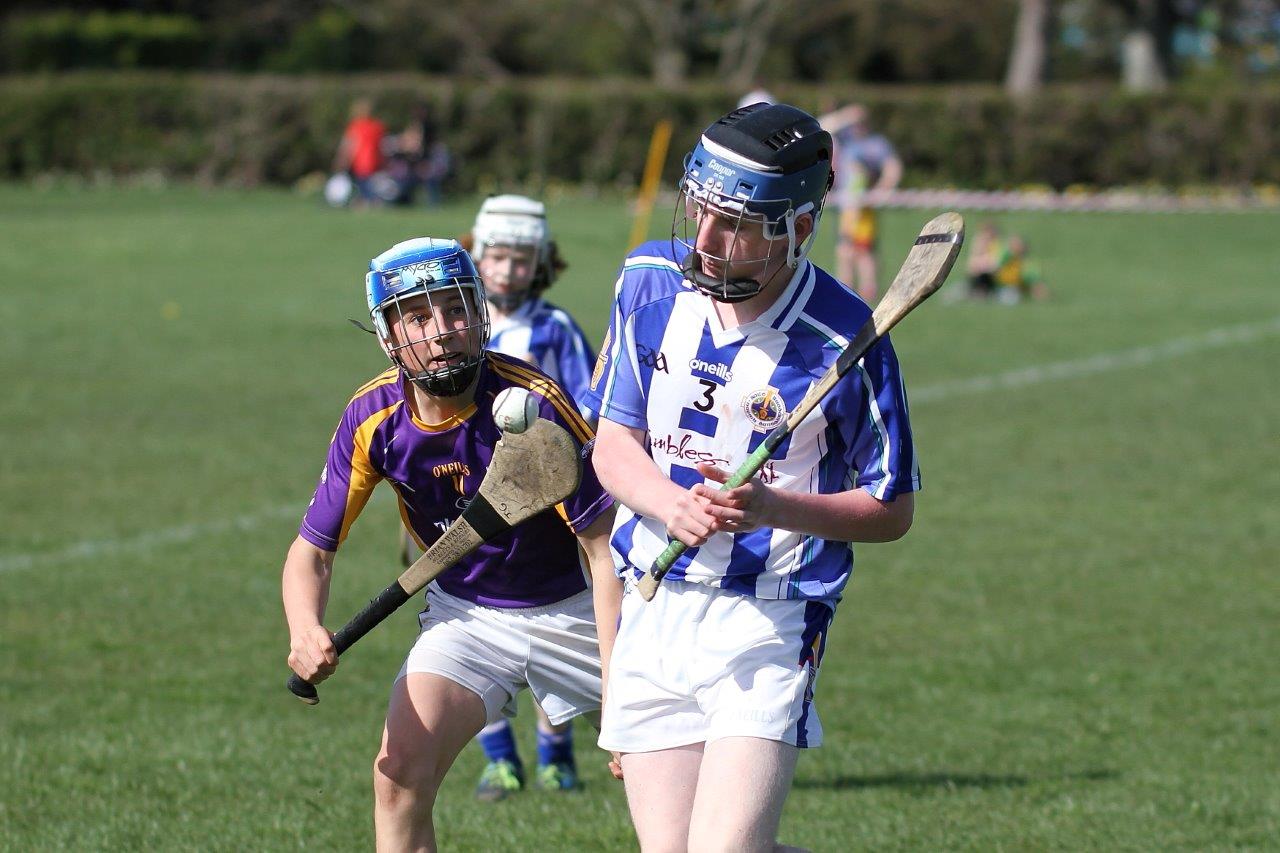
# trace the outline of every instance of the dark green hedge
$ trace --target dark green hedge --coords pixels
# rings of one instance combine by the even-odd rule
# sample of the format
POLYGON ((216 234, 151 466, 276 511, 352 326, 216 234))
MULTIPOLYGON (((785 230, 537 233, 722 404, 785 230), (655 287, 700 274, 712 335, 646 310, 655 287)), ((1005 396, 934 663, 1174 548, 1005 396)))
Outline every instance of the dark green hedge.
MULTIPOLYGON (((351 101, 362 94, 375 96, 378 112, 394 129, 406 120, 418 99, 428 101, 457 160, 459 189, 553 183, 633 186, 643 165, 651 131, 660 118, 672 118, 676 129, 665 177, 674 179, 682 156, 703 126, 733 105, 737 94, 712 85, 671 92, 632 82, 534 81, 488 84, 414 76, 285 77, 265 76, 72 74, 63 76, 0 77, 0 177, 22 179, 49 173, 120 174, 156 171, 172 177, 241 184, 290 183, 306 174, 327 169, 351 101)), ((905 156, 907 186, 1015 187, 1030 184, 1099 186, 1280 183, 1280 89, 1261 89, 1132 97, 1107 89, 1052 89, 1027 104, 1014 103, 993 87, 853 89, 838 95, 867 102, 877 123, 905 156)), ((816 110, 833 92, 799 88, 779 92, 801 107, 816 110)))
POLYGON ((209 40, 202 25, 194 19, 183 15, 149 14, 127 11, 119 12, 62 10, 28 15, 16 15, 0 23, 0 46, 3 50, 3 66, 13 70, 44 71, 78 68, 156 68, 179 69, 196 67, 202 62, 209 40))

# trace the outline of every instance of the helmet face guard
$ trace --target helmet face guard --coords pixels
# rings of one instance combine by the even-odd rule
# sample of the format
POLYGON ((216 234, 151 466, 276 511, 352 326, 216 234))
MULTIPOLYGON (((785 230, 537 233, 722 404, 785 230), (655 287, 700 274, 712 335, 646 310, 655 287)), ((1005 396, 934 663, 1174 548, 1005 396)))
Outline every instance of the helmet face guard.
POLYGON ((672 223, 672 243, 687 250, 682 266, 685 278, 698 290, 720 302, 737 302, 753 297, 770 284, 782 269, 795 270, 811 249, 831 181, 830 137, 811 116, 787 105, 754 104, 729 114, 708 128, 686 160, 672 223), (716 228, 720 237, 713 246, 699 246, 699 228, 716 228), (802 239, 797 239, 796 220, 807 213, 813 217, 812 227, 802 239), (730 278, 731 266, 739 273, 730 278))
POLYGON ((514 195, 488 197, 482 205, 472 230, 474 240, 473 257, 477 264, 481 264, 490 249, 499 248, 529 255, 529 274, 525 280, 510 282, 510 291, 502 293, 489 289, 486 294, 488 300, 499 312, 508 313, 516 309, 530 297, 549 287, 554 274, 551 268, 550 234, 547 224, 544 204, 524 196, 514 195))
POLYGON ((807 250, 811 236, 804 244, 804 252, 796 253, 795 224, 796 212, 788 200, 776 200, 770 203, 786 210, 780 218, 774 219, 713 187, 691 185, 687 179, 682 183, 673 217, 672 238, 674 243, 688 250, 681 265, 683 275, 696 289, 718 301, 729 303, 743 301, 759 293, 784 269, 793 270, 807 250), (703 226, 732 232, 731 239, 717 242, 724 254, 698 246, 699 231, 703 226), (786 245, 786 262, 777 263, 779 245, 786 245), (731 268, 747 272, 731 278, 731 268))
POLYGON ((463 393, 473 382, 481 364, 490 326, 485 302, 483 285, 468 254, 456 241, 422 238, 398 244, 374 259, 366 279, 366 294, 375 331, 387 356, 404 371, 411 380, 433 396, 450 397, 463 393))

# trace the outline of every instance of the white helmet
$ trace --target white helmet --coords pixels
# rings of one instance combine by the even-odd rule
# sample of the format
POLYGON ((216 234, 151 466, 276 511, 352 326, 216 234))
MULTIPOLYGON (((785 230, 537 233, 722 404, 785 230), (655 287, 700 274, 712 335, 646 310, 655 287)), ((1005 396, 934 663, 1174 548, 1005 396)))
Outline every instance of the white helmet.
POLYGON ((546 206, 541 202, 522 195, 506 194, 489 197, 483 202, 472 229, 473 243, 472 252, 473 258, 478 266, 487 247, 500 246, 532 248, 534 253, 532 283, 526 291, 509 294, 487 293, 488 300, 501 311, 512 311, 530 295, 548 287, 554 275, 552 267, 551 235, 546 218, 546 206))

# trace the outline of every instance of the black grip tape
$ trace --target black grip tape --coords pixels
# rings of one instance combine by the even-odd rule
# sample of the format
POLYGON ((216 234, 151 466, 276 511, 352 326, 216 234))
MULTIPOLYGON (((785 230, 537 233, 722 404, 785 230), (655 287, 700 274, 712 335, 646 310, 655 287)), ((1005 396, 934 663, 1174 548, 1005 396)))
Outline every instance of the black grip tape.
POLYGON ((461 516, 482 540, 487 542, 509 529, 510 525, 497 512, 482 494, 477 494, 461 516))
POLYGON ((333 636, 337 654, 341 654, 408 600, 410 596, 397 581, 392 583, 370 602, 333 636))
POLYGON ((948 233, 921 235, 915 241, 914 245, 921 245, 943 243, 962 243, 963 239, 963 232, 954 232, 948 233))
MULTIPOLYGON (((397 581, 392 583, 370 602, 333 636, 336 652, 339 656, 367 633, 412 597, 397 581)), ((319 700, 315 686, 303 680, 295 673, 289 679, 286 686, 296 697, 309 704, 316 704, 319 700)))

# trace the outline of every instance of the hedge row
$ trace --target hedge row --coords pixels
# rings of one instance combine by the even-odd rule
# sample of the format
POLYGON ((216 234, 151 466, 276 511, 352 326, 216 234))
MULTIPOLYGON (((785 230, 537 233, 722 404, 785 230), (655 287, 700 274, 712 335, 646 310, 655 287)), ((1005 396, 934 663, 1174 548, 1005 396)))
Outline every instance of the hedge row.
MULTIPOLYGON (((712 85, 668 92, 635 82, 528 81, 490 84, 414 76, 289 77, 196 75, 77 75, 0 78, 0 178, 23 179, 50 173, 159 173, 175 178, 244 185, 292 183, 306 174, 327 170, 353 98, 373 95, 379 113, 393 129, 406 120, 419 100, 429 103, 458 164, 459 189, 553 183, 635 186, 655 123, 667 117, 676 125, 665 177, 675 179, 682 156, 704 126, 733 105, 737 94, 712 85)), ((992 87, 854 89, 838 94, 868 104, 876 123, 898 147, 907 165, 905 186, 948 185, 992 189, 1032 184, 1097 186, 1280 183, 1280 89, 1256 89, 1210 93, 1180 92, 1134 98, 1107 89, 1053 88, 1027 104, 1014 102, 992 87)), ((779 95, 814 112, 832 97, 832 90, 783 89, 779 95)))

